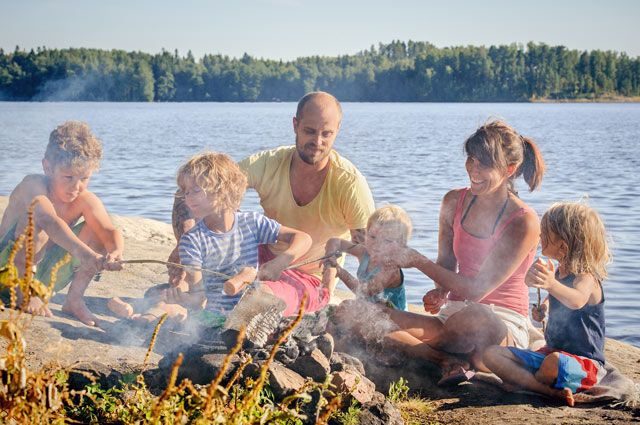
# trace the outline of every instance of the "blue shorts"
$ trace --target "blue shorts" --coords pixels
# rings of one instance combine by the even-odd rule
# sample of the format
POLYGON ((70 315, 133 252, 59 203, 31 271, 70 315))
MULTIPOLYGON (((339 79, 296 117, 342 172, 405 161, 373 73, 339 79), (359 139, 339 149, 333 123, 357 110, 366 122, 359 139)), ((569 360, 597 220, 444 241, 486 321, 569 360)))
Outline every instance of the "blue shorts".
POLYGON ((551 353, 556 352, 560 354, 558 364, 558 375, 553 387, 559 389, 569 388, 574 393, 586 390, 594 386, 601 380, 605 373, 604 366, 598 361, 558 350, 552 350, 545 346, 537 351, 508 347, 511 352, 516 356, 527 370, 533 374, 537 372, 545 358, 551 353))

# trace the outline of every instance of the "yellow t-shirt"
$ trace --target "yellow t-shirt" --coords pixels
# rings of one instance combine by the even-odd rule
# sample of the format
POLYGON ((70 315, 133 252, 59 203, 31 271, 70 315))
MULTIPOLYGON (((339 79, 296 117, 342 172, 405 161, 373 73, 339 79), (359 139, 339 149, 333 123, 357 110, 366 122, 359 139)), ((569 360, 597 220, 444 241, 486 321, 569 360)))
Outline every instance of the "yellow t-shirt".
MULTIPOLYGON (((367 221, 374 210, 373 198, 369 187, 364 177, 351 162, 341 156, 333 149, 330 154, 330 166, 324 183, 318 195, 306 205, 302 206, 297 205, 292 193, 290 181, 290 167, 292 156, 295 152, 295 146, 285 146, 257 153, 245 159, 238 164, 248 175, 248 186, 257 191, 266 216, 286 226, 306 232, 311 236, 313 242, 310 250, 300 261, 322 257, 325 251, 325 245, 328 239, 335 237, 350 239, 350 230, 355 229, 366 228, 367 221)), ((302 267, 302 271, 320 276, 320 264, 316 262, 302 267)), ((281 242, 270 248, 276 255, 284 250, 281 242)))

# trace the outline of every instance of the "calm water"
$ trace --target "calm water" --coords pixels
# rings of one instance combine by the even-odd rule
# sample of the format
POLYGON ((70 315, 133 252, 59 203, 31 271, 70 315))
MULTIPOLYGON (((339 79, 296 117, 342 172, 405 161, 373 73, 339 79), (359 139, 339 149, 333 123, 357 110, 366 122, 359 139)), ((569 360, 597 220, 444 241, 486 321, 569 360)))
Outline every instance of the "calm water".
MULTIPOLYGON (((552 202, 588 197, 590 204, 602 214, 613 240, 614 261, 605 287, 608 335, 640 346, 640 285, 638 277, 640 254, 640 197, 639 180, 640 104, 375 104, 353 103, 344 105, 345 116, 336 148, 356 164, 369 181, 377 204, 396 203, 405 208, 414 220, 415 231, 412 245, 433 259, 437 251, 437 218, 441 197, 450 188, 466 186, 468 180, 463 166, 462 141, 489 117, 503 117, 521 132, 537 139, 546 159, 548 171, 540 191, 528 194, 520 182, 521 197, 541 215, 552 202)), ((51 130, 66 119, 86 120, 104 142, 105 160, 90 184, 112 213, 147 217, 169 222, 177 166, 191 154, 207 149, 226 152, 238 160, 255 151, 293 142, 291 118, 296 106, 290 103, 255 104, 4 103, 0 103, 0 195, 7 195, 26 173, 41 173, 40 162, 51 130)), ((407 282, 410 302, 418 303, 433 283, 415 271, 408 271, 407 282)), ((249 193, 243 208, 258 209, 255 193, 249 193)))

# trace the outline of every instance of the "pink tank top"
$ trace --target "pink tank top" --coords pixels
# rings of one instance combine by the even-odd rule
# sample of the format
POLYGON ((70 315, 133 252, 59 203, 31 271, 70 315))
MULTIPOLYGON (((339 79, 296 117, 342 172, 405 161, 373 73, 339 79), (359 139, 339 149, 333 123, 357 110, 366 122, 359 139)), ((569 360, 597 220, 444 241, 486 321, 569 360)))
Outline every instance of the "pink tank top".
MULTIPOLYGON (((498 226, 489 238, 478 238, 465 231, 461 223, 464 200, 469 189, 465 187, 460 193, 455 212, 453 226, 454 237, 453 242, 453 250, 459 266, 459 273, 466 277, 472 277, 477 274, 484 261, 490 253, 508 225, 516 218, 525 214, 528 209, 522 208, 515 211, 510 215, 498 226)), ((524 316, 528 316, 529 300, 528 288, 524 282, 525 276, 534 259, 535 249, 532 249, 520 265, 509 278, 478 302, 483 304, 499 306, 513 310, 524 316)), ((461 301, 465 299, 452 292, 448 295, 450 300, 461 301)))

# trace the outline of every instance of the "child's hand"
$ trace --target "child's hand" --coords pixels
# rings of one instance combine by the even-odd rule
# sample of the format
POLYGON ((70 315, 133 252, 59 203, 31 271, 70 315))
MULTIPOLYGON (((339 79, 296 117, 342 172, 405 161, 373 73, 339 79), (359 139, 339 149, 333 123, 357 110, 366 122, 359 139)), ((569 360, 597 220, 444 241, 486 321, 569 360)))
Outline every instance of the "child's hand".
POLYGON ((202 289, 185 292, 179 287, 171 287, 162 291, 160 299, 169 304, 178 304, 192 308, 202 308, 206 297, 202 289))
POLYGON ((552 261, 548 259, 546 261, 541 258, 538 258, 529 269, 525 277, 525 284, 530 287, 542 289, 549 291, 550 288, 556 284, 555 276, 555 267, 552 261))
POLYGON ((261 265, 258 271, 257 280, 262 281, 275 281, 279 279, 281 274, 284 270, 289 264, 289 260, 285 257, 279 256, 268 262, 261 265))
MULTIPOLYGON (((169 273, 169 278, 168 282, 171 287, 177 287, 186 282, 186 271, 182 268, 171 265, 167 265, 168 275, 169 273)), ((180 264, 180 261, 178 247, 176 247, 171 253, 167 261, 171 263, 180 264)))
POLYGON ((237 294, 248 284, 249 284, 255 280, 257 275, 257 271, 252 267, 246 267, 226 281, 223 285, 223 290, 226 295, 232 296, 237 294))
POLYGON ((115 251, 111 253, 108 253, 105 259, 104 269, 110 271, 119 271, 123 269, 123 266, 121 262, 122 258, 122 253, 115 251))
POLYGON ((543 303, 539 306, 535 304, 534 304, 531 311, 532 313, 532 317, 535 321, 540 322, 544 321, 545 320, 548 307, 547 303, 543 303))
POLYGON ((424 295, 423 299, 423 303, 425 311, 429 313, 434 314, 438 313, 446 301, 448 291, 438 288, 429 291, 424 295))
POLYGON ((81 268, 93 274, 96 274, 101 271, 105 269, 106 257, 98 254, 94 252, 88 253, 80 257, 81 268))

